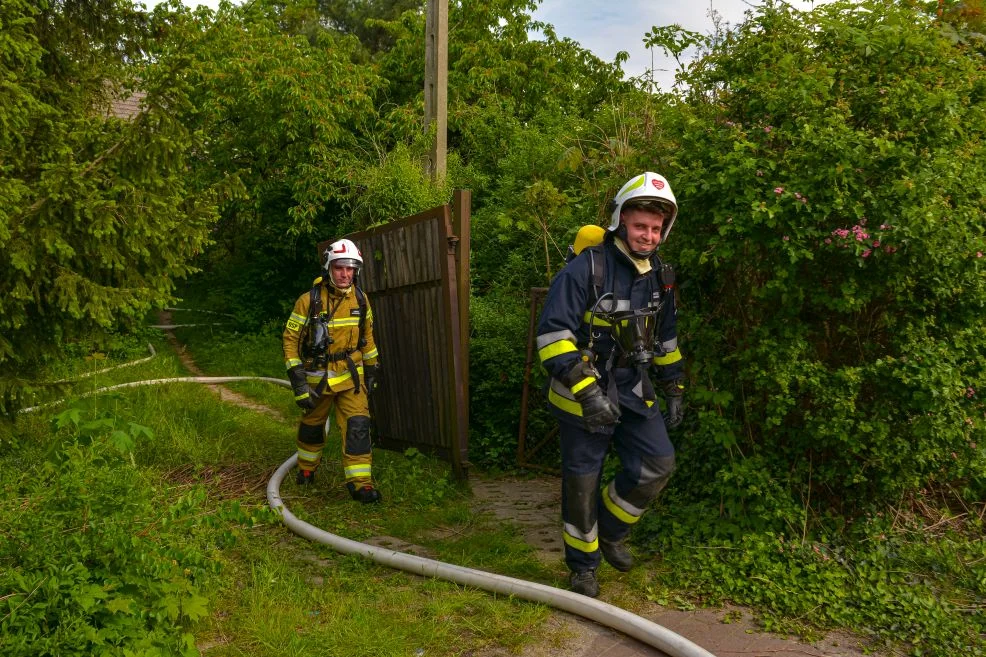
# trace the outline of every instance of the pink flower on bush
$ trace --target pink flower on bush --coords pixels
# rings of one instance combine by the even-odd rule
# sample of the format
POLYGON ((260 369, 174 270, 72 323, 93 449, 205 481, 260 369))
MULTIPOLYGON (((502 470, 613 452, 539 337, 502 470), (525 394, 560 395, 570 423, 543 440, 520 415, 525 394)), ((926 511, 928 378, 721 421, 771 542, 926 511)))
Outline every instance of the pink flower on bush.
POLYGON ((831 238, 826 238, 824 241, 825 244, 831 244, 832 242, 831 238))
POLYGON ((971 387, 967 387, 965 395, 968 398, 972 398, 975 394, 975 390, 974 388, 970 386, 971 387))
POLYGON ((886 253, 891 254, 897 251, 897 247, 891 246, 886 246, 884 249, 886 253))
POLYGON ((881 224, 880 227, 881 230, 888 230, 892 228, 892 226, 888 224, 881 224))
POLYGON ((861 254, 863 258, 865 258, 869 257, 872 253, 872 249, 866 249, 861 254))
POLYGON ((880 245, 880 240, 874 240, 872 244, 872 245, 874 248, 878 248, 880 245))
POLYGON ((763 171, 758 169, 756 172, 756 176, 761 177, 764 175, 763 171))
POLYGON ((774 191, 775 194, 779 195, 783 193, 784 192, 784 188, 782 187, 775 187, 773 191, 774 191))
POLYGON ((782 240, 786 242, 790 240, 789 236, 785 235, 786 236, 783 236, 782 240))
POLYGON ((836 229, 831 233, 834 235, 841 238, 848 238, 849 230, 839 228, 841 229, 836 229))
POLYGON ((770 125, 764 127, 764 132, 769 134, 772 130, 772 126, 768 126, 770 125))
POLYGON ((983 252, 979 251, 977 251, 976 256, 978 258, 982 258, 983 256, 983 252))

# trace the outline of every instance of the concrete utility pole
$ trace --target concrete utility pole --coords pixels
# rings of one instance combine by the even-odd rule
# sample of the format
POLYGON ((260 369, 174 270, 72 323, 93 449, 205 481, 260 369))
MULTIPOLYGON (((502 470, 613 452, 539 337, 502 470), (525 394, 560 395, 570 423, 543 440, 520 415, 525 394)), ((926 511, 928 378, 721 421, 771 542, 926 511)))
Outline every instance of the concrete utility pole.
POLYGON ((444 178, 446 171, 447 133, 447 82, 448 60, 448 0, 428 0, 426 23, 426 64, 424 94, 424 128, 427 133, 435 123, 435 137, 428 160, 425 164, 426 171, 435 180, 444 178))

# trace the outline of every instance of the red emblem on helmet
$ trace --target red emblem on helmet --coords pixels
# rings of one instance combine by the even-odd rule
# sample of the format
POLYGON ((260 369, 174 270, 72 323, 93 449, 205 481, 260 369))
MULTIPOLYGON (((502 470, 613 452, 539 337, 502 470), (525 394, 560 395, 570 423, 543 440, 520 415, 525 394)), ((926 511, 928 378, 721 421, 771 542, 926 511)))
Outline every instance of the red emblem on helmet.
POLYGON ((661 190, 665 187, 665 183, 662 181, 658 179, 652 179, 652 182, 653 186, 659 190, 661 190))

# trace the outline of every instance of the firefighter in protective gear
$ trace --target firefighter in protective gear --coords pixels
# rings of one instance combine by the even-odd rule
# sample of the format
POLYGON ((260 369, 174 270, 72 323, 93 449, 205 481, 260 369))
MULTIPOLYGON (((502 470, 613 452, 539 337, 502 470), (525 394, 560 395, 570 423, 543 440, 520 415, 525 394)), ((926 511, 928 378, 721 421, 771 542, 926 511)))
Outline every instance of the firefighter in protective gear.
POLYGON ((563 475, 562 488, 563 537, 572 590, 595 598, 599 590, 596 572, 602 558, 622 572, 631 569, 634 559, 624 543, 633 526, 669 480, 676 460, 667 430, 682 422, 683 362, 677 341, 673 270, 656 256, 657 248, 667 237, 679 209, 666 178, 648 171, 628 180, 610 204, 612 220, 599 245, 581 249, 551 283, 536 330, 539 357, 550 378, 547 392, 550 412, 559 420, 563 475), (600 480, 607 451, 612 444, 619 459, 620 471, 600 492, 600 480), (652 376, 667 399, 668 416, 662 416, 652 376))
POLYGON ((364 260, 353 241, 342 239, 331 244, 323 254, 322 277, 316 280, 312 290, 299 297, 287 322, 282 338, 287 371, 294 391, 296 402, 305 412, 300 422, 297 435, 299 484, 311 484, 321 459, 330 410, 334 407, 343 442, 342 462, 347 489, 354 500, 366 503, 380 502, 382 498, 372 481, 372 461, 368 396, 376 382, 379 354, 373 338, 373 317, 368 300, 355 281, 364 260))

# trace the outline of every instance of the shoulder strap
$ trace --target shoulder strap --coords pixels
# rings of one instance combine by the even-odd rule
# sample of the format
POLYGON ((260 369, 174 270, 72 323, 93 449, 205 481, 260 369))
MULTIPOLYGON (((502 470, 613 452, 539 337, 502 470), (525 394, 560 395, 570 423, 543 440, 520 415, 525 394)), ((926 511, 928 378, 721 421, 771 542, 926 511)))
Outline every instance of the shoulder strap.
POLYGON ((316 279, 316 283, 311 289, 310 293, 309 314, 308 318, 310 323, 317 318, 322 309, 321 294, 321 279, 316 279))
POLYGON ((595 246, 584 249, 590 253, 590 275, 591 283, 589 303, 590 301, 590 308, 601 296, 605 279, 606 267, 606 259, 601 247, 595 246))
POLYGON ((357 349, 361 350, 366 346, 365 329, 367 310, 367 304, 365 294, 359 286, 355 286, 355 293, 360 313, 358 325, 358 334, 357 349))

